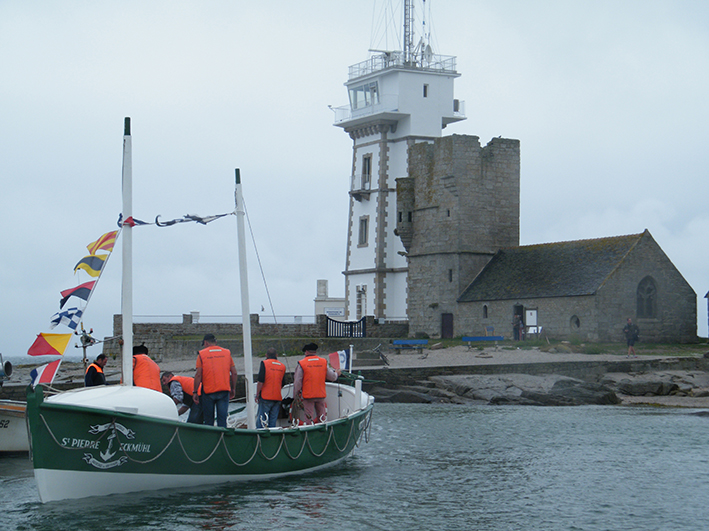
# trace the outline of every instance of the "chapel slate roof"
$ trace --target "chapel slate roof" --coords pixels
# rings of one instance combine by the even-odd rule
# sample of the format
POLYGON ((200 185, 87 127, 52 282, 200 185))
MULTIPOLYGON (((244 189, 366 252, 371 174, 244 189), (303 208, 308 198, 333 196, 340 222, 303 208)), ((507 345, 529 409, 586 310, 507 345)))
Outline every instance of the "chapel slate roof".
POLYGON ((592 295, 598 290, 606 279, 620 264, 628 253, 647 232, 646 233, 613 237, 532 245, 500 249, 460 296, 457 302, 464 302, 592 295))

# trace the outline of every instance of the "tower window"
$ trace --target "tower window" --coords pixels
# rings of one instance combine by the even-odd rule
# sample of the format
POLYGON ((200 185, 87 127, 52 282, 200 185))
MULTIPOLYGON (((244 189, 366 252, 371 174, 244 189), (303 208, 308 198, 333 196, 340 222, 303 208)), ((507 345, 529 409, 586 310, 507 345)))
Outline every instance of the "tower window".
POLYGON ((363 190, 369 190, 370 188, 371 177, 372 167, 372 157, 371 153, 363 156, 362 163, 361 186, 363 190))
POLYGON ((483 309, 482 307, 483 313, 483 319, 487 319, 488 317, 488 307, 487 305, 483 305, 483 309))
POLYGON ((362 285, 360 286, 356 286, 356 318, 359 319, 366 315, 367 308, 366 293, 367 292, 366 285, 362 285))
POLYGON ((379 100, 378 85, 376 81, 356 87, 352 88, 349 91, 350 105, 352 110, 355 110, 379 104, 379 100))
POLYGON ((410 210, 408 213, 408 222, 412 223, 412 214, 413 214, 410 210))
POLYGON ((453 280, 453 271, 454 270, 450 269, 448 271, 448 278, 449 282, 452 282, 453 280))
POLYGON ((368 226, 369 216, 364 216, 359 219, 359 225, 358 246, 367 246, 368 242, 368 226))
POLYGON ((429 86, 428 84, 424 84, 423 87, 423 97, 426 98, 428 97, 428 90, 429 86))

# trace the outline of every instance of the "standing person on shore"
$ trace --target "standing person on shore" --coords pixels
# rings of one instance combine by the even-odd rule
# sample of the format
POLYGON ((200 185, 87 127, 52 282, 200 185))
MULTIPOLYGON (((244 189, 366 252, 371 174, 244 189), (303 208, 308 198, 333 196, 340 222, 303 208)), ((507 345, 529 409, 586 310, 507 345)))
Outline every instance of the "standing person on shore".
POLYGON ((515 314, 513 319, 513 323, 514 341, 520 341, 524 340, 524 332, 525 328, 522 316, 515 314))
POLYGON ((303 346, 304 358, 298 362, 294 375, 294 400, 302 400, 304 417, 299 420, 307 424, 316 424, 327 420, 326 381, 336 381, 341 372, 328 367, 327 360, 316 355, 318 345, 313 342, 303 346))
POLYGON ((226 427, 229 400, 235 396, 237 373, 233 359, 229 350, 218 346, 214 334, 206 334, 203 339, 203 349, 199 351, 196 363, 196 372, 194 380, 194 393, 193 398, 196 403, 201 404, 205 425, 213 426, 216 412, 217 426, 226 427), (196 394, 202 385, 202 395, 196 394))
POLYGON ((639 337, 639 329, 637 325, 633 323, 631 318, 628 318, 626 324, 623 329, 623 333, 626 339, 628 350, 627 357, 630 358, 630 357, 637 358, 634 346, 637 341, 639 337))
POLYGON ((281 391, 286 368, 284 364, 277 360, 277 350, 272 347, 267 350, 266 356, 266 360, 261 361, 257 378, 257 387, 256 400, 258 403, 257 424, 257 428, 271 427, 276 427, 282 399, 281 391))
POLYGON ((105 354, 99 354, 94 362, 88 366, 85 375, 85 387, 97 386, 106 384, 105 376, 103 369, 107 362, 107 358, 105 354))
POLYGON ((172 372, 166 371, 161 375, 161 384, 167 389, 167 393, 173 400, 178 407, 178 415, 183 415, 186 411, 190 411, 187 421, 188 423, 203 424, 202 406, 194 401, 193 396, 195 394, 194 385, 194 378, 187 376, 175 376, 172 372))
POLYGON ((148 356, 149 349, 144 345, 133 346, 133 380, 134 386, 142 387, 154 390, 163 393, 160 378, 160 370, 158 364, 148 356))

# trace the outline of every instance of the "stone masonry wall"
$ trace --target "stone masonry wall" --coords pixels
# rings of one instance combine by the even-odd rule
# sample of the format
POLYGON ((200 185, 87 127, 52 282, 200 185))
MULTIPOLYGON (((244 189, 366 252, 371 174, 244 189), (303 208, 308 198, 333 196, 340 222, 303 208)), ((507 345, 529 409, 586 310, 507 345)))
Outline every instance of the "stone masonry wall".
POLYGON ((577 297, 568 297, 459 303, 459 311, 456 317, 455 335, 485 335, 486 327, 492 326, 496 335, 501 335, 506 339, 512 339, 514 307, 519 304, 526 310, 537 309, 538 324, 543 329, 543 336, 559 340, 580 339, 584 341, 597 341, 597 311, 593 296, 581 296, 577 297), (483 307, 487 306, 487 318, 484 318, 483 307))
POLYGON ((512 338, 512 321, 515 305, 521 305, 526 309, 536 309, 538 313, 538 324, 543 327, 543 336, 559 340, 568 340, 577 338, 583 341, 612 342, 625 342, 622 330, 629 316, 640 327, 640 341, 650 343, 676 342, 685 343, 696 341, 696 294, 650 235, 646 233, 595 295, 586 296, 461 303, 455 317, 455 335, 483 335, 486 326, 494 326, 496 334, 512 338), (654 280, 657 291, 657 314, 654 319, 636 317, 638 284, 648 276, 654 280), (488 318, 483 318, 483 306, 487 306, 488 318))
MULTIPOLYGON (((498 248, 519 245, 519 220, 520 160, 518 140, 495 138, 482 149, 477 136, 453 135, 438 139, 432 144, 417 144, 409 149, 409 178, 414 180, 413 204, 409 193, 402 197, 403 203, 397 207, 403 213, 401 231, 410 241, 408 248, 409 269, 408 282, 408 313, 411 335, 422 332, 434 337, 441 335, 441 313, 457 313, 457 297, 487 263, 498 248), (406 211, 414 210, 412 223, 407 226, 406 211)), ((410 181, 400 183, 403 188, 410 189, 410 181)))
POLYGON ((640 342, 692 342, 696 340, 697 334, 696 320, 697 302, 697 295, 647 231, 624 260, 621 268, 615 271, 599 290, 597 295, 598 333, 600 341, 616 341, 623 338, 622 330, 629 316, 640 328, 640 342), (655 318, 637 318, 637 290, 640 283, 645 277, 652 277, 657 291, 657 312, 655 318))
MULTIPOLYGON (((151 356, 155 359, 189 359, 200 349, 203 336, 210 333, 215 335, 220 345, 231 350, 236 355, 243 355, 243 347, 242 340, 243 328, 241 323, 192 323, 192 315, 184 314, 182 323, 133 323, 134 345, 143 344, 148 347, 151 356)), ((269 345, 279 349, 300 350, 305 340, 313 340, 336 350, 344 348, 353 340, 349 338, 327 338, 327 316, 317 315, 315 324, 279 324, 259 323, 259 314, 251 314, 250 320, 254 351, 264 352, 269 345)), ((366 316, 367 338, 380 340, 384 338, 399 338, 408 336, 408 322, 381 323, 372 316, 366 316)), ((104 343, 103 353, 111 357, 119 356, 121 347, 116 340, 104 343)), ((114 336, 119 336, 122 332, 122 315, 114 315, 114 336)), ((357 339, 359 343, 368 340, 357 339)))

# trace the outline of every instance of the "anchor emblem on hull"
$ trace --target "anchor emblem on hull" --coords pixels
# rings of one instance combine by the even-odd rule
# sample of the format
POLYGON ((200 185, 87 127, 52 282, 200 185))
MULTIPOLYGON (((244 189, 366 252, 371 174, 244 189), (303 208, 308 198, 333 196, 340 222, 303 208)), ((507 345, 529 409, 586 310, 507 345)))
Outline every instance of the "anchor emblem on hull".
POLYGON ((108 461, 114 454, 115 456, 115 452, 111 452, 111 448, 114 440, 116 436, 115 433, 115 429, 108 437, 109 442, 107 450, 104 452, 100 452, 100 456, 104 461, 108 461))
MULTIPOLYGON (((89 430, 91 434, 99 434, 111 430, 107 438, 108 443, 105 451, 98 451, 102 461, 95 458, 93 454, 89 453, 85 453, 83 458, 86 463, 96 468, 105 470, 119 466, 124 464, 128 461, 128 457, 124 455, 113 461, 109 461, 116 453, 116 451, 112 451, 113 445, 117 437, 117 432, 121 433, 128 439, 135 439, 135 432, 118 423, 106 423, 106 424, 91 426, 89 430)), ((118 445, 120 450, 120 441, 118 445)))

